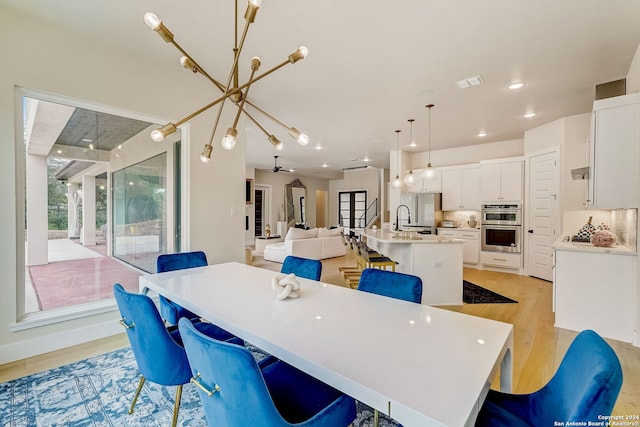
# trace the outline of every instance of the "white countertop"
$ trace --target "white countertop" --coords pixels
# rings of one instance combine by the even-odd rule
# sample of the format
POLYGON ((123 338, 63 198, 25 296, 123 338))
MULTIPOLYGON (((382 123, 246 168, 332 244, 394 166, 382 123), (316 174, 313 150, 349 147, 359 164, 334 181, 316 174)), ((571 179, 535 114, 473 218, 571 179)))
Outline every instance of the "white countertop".
POLYGON ((560 250, 584 252, 601 253, 607 253, 637 256, 637 252, 630 247, 618 244, 612 247, 597 247, 588 242, 576 242, 566 241, 566 236, 562 236, 554 242, 553 248, 556 250, 560 250))
POLYGON ((387 230, 373 229, 368 229, 360 235, 370 239, 374 239, 384 243, 400 243, 405 244, 409 243, 424 244, 440 244, 451 243, 462 244, 464 241, 460 239, 454 239, 443 236, 424 234, 418 234, 414 232, 410 235, 414 236, 410 238, 402 238, 402 232, 395 232, 387 230))

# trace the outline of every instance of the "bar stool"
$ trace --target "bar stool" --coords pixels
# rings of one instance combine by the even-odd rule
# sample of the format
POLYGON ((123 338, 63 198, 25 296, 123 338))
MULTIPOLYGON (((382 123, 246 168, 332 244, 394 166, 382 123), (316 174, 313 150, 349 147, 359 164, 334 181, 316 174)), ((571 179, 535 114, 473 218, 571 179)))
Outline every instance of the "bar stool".
POLYGON ((397 263, 391 259, 385 256, 374 251, 369 251, 367 246, 366 245, 360 246, 359 251, 360 256, 362 259, 364 264, 364 268, 373 268, 385 270, 389 267, 391 267, 391 270, 395 272, 395 267, 397 263))

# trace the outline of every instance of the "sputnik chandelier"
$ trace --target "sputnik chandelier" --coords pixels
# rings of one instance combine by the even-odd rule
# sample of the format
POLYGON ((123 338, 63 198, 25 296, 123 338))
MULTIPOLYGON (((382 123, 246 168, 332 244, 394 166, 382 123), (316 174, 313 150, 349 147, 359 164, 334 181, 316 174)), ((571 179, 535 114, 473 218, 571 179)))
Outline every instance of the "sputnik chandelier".
POLYGON ((157 32, 164 41, 173 45, 183 55, 180 59, 180 64, 187 69, 204 76, 222 92, 222 96, 178 121, 174 123, 169 123, 151 132, 151 138, 158 142, 177 131, 177 127, 215 106, 219 105, 216 117, 209 141, 205 146, 200 158, 204 162, 210 162, 212 153, 215 135, 226 100, 230 99, 237 107, 237 112, 232 126, 227 129, 221 144, 223 148, 230 150, 234 148, 238 133, 236 127, 241 113, 245 114, 267 137, 276 150, 283 150, 283 144, 277 137, 267 131, 244 107, 248 105, 286 129, 291 136, 301 145, 308 145, 309 137, 295 128, 286 125, 251 102, 247 98, 251 85, 288 64, 293 64, 306 57, 308 53, 307 47, 302 46, 289 55, 287 59, 264 73, 256 75, 261 63, 258 57, 252 58, 250 66, 251 70, 250 76, 247 82, 239 85, 239 74, 238 63, 249 27, 254 21, 262 0, 249 0, 244 16, 245 24, 239 43, 238 39, 238 0, 235 0, 235 34, 233 52, 233 62, 225 85, 209 75, 174 39, 174 35, 154 13, 145 13, 144 20, 148 27, 157 32))

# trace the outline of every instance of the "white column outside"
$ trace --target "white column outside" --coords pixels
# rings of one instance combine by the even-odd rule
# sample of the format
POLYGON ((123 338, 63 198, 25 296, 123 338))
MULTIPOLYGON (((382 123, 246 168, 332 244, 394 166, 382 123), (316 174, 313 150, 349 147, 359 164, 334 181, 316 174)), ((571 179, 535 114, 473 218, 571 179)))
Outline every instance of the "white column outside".
POLYGON ((95 178, 96 177, 84 175, 82 178, 82 201, 83 205, 82 214, 82 224, 81 239, 84 246, 91 246, 96 244, 96 226, 96 217, 95 213, 96 209, 96 201, 95 178))
POLYGON ((26 193, 28 198, 26 215, 27 223, 27 242, 26 265, 29 266, 48 264, 48 198, 47 175, 47 160, 45 156, 26 154, 26 193))

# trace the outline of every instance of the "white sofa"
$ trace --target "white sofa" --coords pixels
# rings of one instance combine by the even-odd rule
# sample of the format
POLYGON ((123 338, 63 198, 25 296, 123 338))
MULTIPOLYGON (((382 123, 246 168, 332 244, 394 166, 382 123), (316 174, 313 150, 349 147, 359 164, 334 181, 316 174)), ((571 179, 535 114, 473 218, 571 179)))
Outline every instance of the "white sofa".
POLYGON ((316 228, 307 230, 296 228, 290 228, 283 242, 266 245, 264 249, 264 260, 271 261, 282 263, 286 257, 290 255, 312 259, 323 259, 346 255, 346 248, 344 244, 342 235, 343 231, 342 226, 334 229, 320 228, 316 228))

